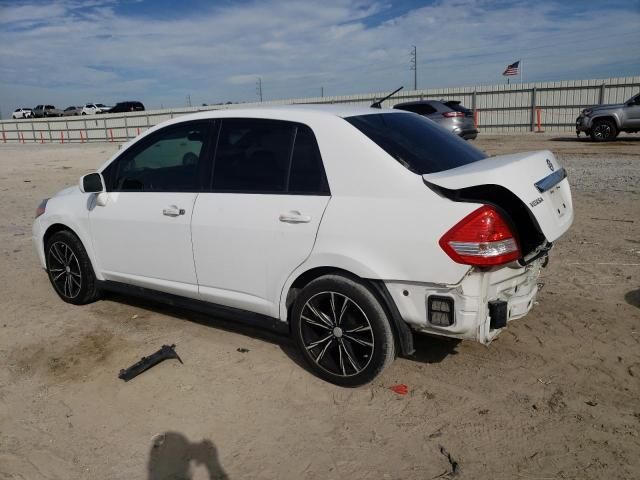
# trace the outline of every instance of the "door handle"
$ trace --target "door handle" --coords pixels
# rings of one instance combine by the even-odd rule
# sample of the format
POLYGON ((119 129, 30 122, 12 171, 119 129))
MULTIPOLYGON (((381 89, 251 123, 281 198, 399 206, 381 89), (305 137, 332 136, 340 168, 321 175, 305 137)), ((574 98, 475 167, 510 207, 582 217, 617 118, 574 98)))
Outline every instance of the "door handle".
POLYGON ((176 205, 172 205, 167 208, 163 209, 163 215, 171 217, 176 217, 180 215, 184 215, 185 214, 185 210, 183 209, 179 209, 176 205))
POLYGON ((280 214, 279 219, 282 222, 295 224, 300 223, 308 223, 312 220, 310 216, 303 215, 298 211, 293 210, 293 211, 288 212, 280 214))

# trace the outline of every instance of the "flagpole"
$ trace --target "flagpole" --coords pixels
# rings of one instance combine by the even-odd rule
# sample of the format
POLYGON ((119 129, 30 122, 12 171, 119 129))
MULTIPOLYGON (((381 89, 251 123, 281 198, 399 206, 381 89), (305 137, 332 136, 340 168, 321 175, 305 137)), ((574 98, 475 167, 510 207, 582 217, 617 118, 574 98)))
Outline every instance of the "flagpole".
POLYGON ((521 84, 523 84, 523 62, 524 61, 520 60, 520 72, 521 80, 521 84))

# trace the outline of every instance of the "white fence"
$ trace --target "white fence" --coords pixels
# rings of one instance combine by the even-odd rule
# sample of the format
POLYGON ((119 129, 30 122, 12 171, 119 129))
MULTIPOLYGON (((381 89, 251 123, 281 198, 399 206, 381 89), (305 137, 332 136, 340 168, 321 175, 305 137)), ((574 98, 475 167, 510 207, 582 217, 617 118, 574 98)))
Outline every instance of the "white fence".
MULTIPOLYGON (((481 132, 494 133, 541 131, 569 132, 574 130, 575 119, 583 107, 596 104, 621 103, 640 90, 640 77, 622 77, 616 78, 499 85, 402 91, 382 105, 388 107, 400 102, 424 99, 458 100, 474 111, 474 117, 481 132)), ((184 108, 115 114, 38 119, 10 120, 0 121, 1 143, 15 143, 120 142, 134 137, 144 130, 165 120, 196 111, 282 104, 352 104, 369 105, 376 99, 386 96, 388 91, 357 95, 280 100, 267 102, 184 108)))

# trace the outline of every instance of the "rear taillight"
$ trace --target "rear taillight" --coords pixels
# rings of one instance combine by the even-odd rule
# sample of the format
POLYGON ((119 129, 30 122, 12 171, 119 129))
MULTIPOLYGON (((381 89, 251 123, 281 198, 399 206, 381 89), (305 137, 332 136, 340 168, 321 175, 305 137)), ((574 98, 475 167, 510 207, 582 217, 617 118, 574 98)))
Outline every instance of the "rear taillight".
POLYGON ((43 214, 45 213, 46 207, 48 200, 49 199, 43 199, 38 206, 36 210, 36 213, 35 217, 37 218, 43 214))
POLYGON ((514 234, 502 216, 492 207, 486 205, 471 213, 447 232, 439 241, 441 248, 457 263, 480 266, 488 266, 505 264, 518 259, 521 255, 519 247, 514 234))
POLYGON ((452 112, 446 112, 442 113, 443 116, 448 118, 457 117, 465 117, 465 114, 462 112, 454 111, 450 111, 452 112))

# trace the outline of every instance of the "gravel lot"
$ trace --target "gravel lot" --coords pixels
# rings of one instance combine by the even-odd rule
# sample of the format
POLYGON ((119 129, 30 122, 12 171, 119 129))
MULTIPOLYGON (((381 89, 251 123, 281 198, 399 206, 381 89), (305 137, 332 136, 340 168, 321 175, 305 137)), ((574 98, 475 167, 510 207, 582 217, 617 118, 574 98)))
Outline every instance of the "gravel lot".
POLYGON ((541 149, 551 149, 568 168, 576 212, 575 226, 556 245, 542 279, 546 284, 532 313, 512 325, 490 346, 418 336, 415 358, 399 359, 372 384, 358 389, 342 389, 318 380, 304 369, 293 347, 284 340, 218 320, 114 295, 89 306, 75 307, 59 301, 38 264, 29 238, 33 213, 39 200, 77 181, 80 175, 99 166, 118 146, 113 144, 69 145, 0 145, 0 196, 4 208, 0 228, 0 299, 0 479, 142 479, 146 478, 417 479, 449 478, 476 479, 638 479, 640 468, 640 136, 624 136, 610 145, 544 135, 480 136, 475 144, 492 154, 541 149), (175 343, 185 365, 169 360, 127 384, 117 379, 118 371, 165 343, 175 343), (388 388, 400 382, 409 386, 409 394, 401 397, 388 388))

